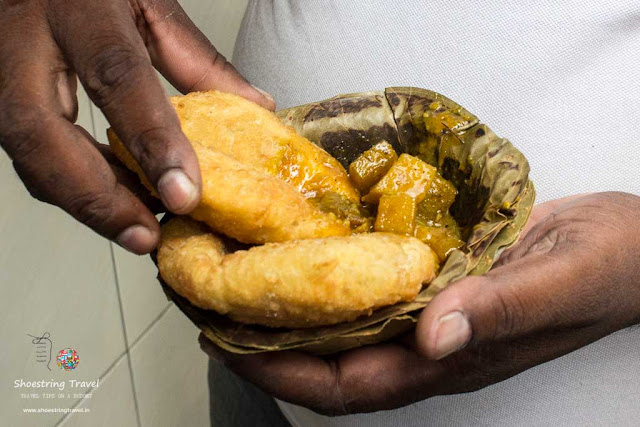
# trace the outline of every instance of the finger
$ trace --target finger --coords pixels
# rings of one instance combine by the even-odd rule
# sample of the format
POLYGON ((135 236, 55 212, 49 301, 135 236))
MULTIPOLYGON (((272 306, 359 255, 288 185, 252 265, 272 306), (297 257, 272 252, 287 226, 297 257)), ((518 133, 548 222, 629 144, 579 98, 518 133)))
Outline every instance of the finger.
POLYGON ((441 359, 463 348, 470 342, 476 344, 515 339, 546 330, 588 326, 594 324, 602 312, 597 306, 598 297, 588 275, 581 276, 580 272, 589 270, 588 259, 566 247, 574 243, 561 242, 562 238, 556 234, 554 228, 546 229, 544 223, 540 223, 530 231, 529 235, 520 244, 521 256, 504 265, 492 270, 487 275, 467 277, 451 285, 435 297, 422 313, 416 330, 417 348, 420 353, 431 359, 441 359), (538 235, 546 231, 544 237, 538 235))
POLYGON ((222 356, 217 346, 206 337, 204 333, 200 332, 198 339, 199 344, 202 351, 203 351, 211 358, 218 361, 223 361, 222 356))
POLYGON ((12 159, 15 169, 27 188, 34 197, 59 206, 104 236, 119 241, 121 245, 136 253, 149 252, 155 245, 159 235, 158 225, 153 216, 130 192, 118 185, 105 161, 91 145, 95 141, 85 132, 71 124, 77 113, 77 103, 75 93, 76 78, 66 65, 61 53, 51 37, 40 4, 33 2, 18 2, 0 15, 0 24, 6 38, 0 47, 0 143, 12 159))
POLYGON ((585 345, 598 337, 597 332, 570 329, 562 332, 529 337, 505 343, 493 343, 464 350, 441 361, 435 361, 424 359, 414 352, 391 344, 378 345, 350 351, 334 359, 321 359, 303 353, 289 352, 280 352, 252 355, 235 355, 219 349, 201 334, 200 341, 203 350, 217 360, 225 362, 233 371, 279 399, 303 406, 325 415, 341 415, 398 408, 437 395, 474 391, 503 380, 536 365, 547 361, 585 345))
POLYGON ((274 397, 293 403, 302 405, 324 413, 344 413, 342 398, 340 391, 336 386, 336 372, 332 365, 319 358, 303 353, 288 351, 241 355, 228 352, 210 343, 203 347, 209 356, 221 362, 235 373, 274 397))
POLYGON ((0 111, 11 115, 11 111, 6 108, 6 104, 28 100, 37 100, 38 105, 46 105, 49 112, 63 117, 72 122, 77 119, 78 104, 76 95, 77 79, 73 70, 69 68, 49 32, 45 14, 36 2, 14 2, 9 6, 5 4, 0 15, 0 26, 3 30, 3 41, 0 45, 0 98, 2 107, 0 111))
POLYGON ((556 333, 569 329, 596 329, 599 337, 635 323, 634 315, 637 311, 636 287, 627 285, 634 282, 625 272, 630 271, 625 257, 630 253, 628 248, 620 244, 628 233, 629 219, 635 218, 633 211, 627 211, 625 216, 621 216, 620 206, 616 205, 611 194, 577 195, 549 205, 552 209, 532 227, 523 240, 501 257, 507 260, 484 276, 466 278, 452 285, 434 298, 421 315, 416 332, 418 350, 427 357, 441 359, 470 343, 477 345, 485 342, 508 341, 542 333, 556 333))
POLYGON ((177 89, 184 93, 214 89, 239 95, 255 102, 270 110, 275 110, 275 102, 269 94, 251 85, 217 50, 189 18, 176 0, 144 0, 136 2, 147 24, 148 31, 143 35, 154 65, 177 89))
POLYGON ((228 368, 276 398, 307 407, 317 412, 329 415, 337 415, 395 408, 440 393, 438 381, 446 371, 440 363, 426 360, 401 345, 387 344, 366 347, 345 352, 335 357, 322 358, 295 351, 286 351, 244 355, 234 354, 223 350, 209 342, 204 347, 210 347, 207 351, 223 361, 228 368))
MULTIPOLYGON (((108 145, 95 142, 95 146, 108 164, 116 178, 116 181, 127 189, 149 209, 152 213, 156 214, 161 213, 166 211, 161 201, 151 195, 149 191, 141 182, 138 176, 123 165, 121 161, 114 155, 108 145)), ((87 135, 88 139, 92 140, 91 136, 83 128, 76 126, 79 131, 87 135)))
MULTIPOLYGON (((538 237, 530 235, 531 230, 536 230, 537 234, 542 236, 549 231, 542 223, 546 221, 553 220, 558 210, 565 211, 579 203, 582 203, 594 193, 586 193, 566 197, 545 202, 534 207, 526 224, 521 233, 517 244, 503 252, 491 268, 495 269, 523 257, 532 251, 532 244, 536 248, 540 248, 539 240, 544 240, 548 244, 552 242, 556 237, 550 238, 538 237), (529 243, 525 243, 521 244, 526 238, 529 243)), ((574 221, 579 221, 579 218, 573 218, 574 221)))
POLYGON ((523 238, 533 227, 559 207, 566 203, 575 201, 588 196, 593 193, 586 193, 582 194, 573 195, 558 199, 552 200, 536 205, 533 209, 527 222, 521 233, 521 238, 523 238))
POLYGON ((157 190, 165 206, 174 213, 187 213, 195 207, 201 195, 201 180, 199 166, 193 149, 181 130, 178 118, 170 104, 152 65, 131 16, 129 3, 125 0, 103 1, 93 0, 87 1, 73 0, 65 2, 56 2, 56 7, 50 11, 52 30, 58 43, 74 67, 93 102, 102 110, 117 134, 143 169, 147 177, 157 190), (91 23, 87 21, 86 16, 92 16, 91 23))
POLYGON ((528 369, 561 356, 595 341, 601 337, 601 333, 594 328, 571 328, 562 330, 536 334, 523 338, 501 342, 494 342, 471 346, 438 361, 445 367, 445 373, 437 380, 439 384, 439 394, 456 394, 466 392, 475 391, 509 378, 528 369))
POLYGON ((12 159, 17 173, 31 194, 39 200, 59 206, 74 217, 100 234, 118 243, 126 249, 137 254, 147 253, 155 247, 159 238, 159 227, 155 218, 135 196, 118 182, 107 163, 94 146, 95 142, 69 122, 46 111, 39 111, 31 105, 22 109, 9 106, 15 119, 10 129, 1 124, 7 138, 3 145, 12 159))

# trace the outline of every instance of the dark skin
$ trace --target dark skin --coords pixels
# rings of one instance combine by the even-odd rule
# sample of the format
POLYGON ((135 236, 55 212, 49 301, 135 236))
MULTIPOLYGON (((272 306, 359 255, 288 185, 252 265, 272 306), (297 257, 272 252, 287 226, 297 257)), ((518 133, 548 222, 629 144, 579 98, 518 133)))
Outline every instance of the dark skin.
POLYGON ((78 78, 95 105, 102 110, 111 125, 140 164, 160 195, 165 208, 177 214, 189 212, 200 200, 202 183, 198 163, 190 144, 180 129, 179 121, 156 74, 156 68, 181 92, 216 89, 240 95, 271 109, 276 108, 273 100, 250 85, 217 51, 191 21, 175 0, 0 0, 0 27, 2 31, 0 50, 0 143, 12 159, 15 169, 29 191, 35 198, 58 206, 100 234, 139 254, 148 253, 157 245, 160 235, 159 226, 151 210, 146 206, 137 180, 114 163, 87 131, 73 124, 77 117, 76 91, 78 78))
MULTIPOLYGON (((159 227, 149 207, 153 204, 134 176, 124 169, 85 130, 73 124, 77 115, 77 77, 149 177, 167 209, 177 214, 189 212, 200 199, 201 181, 197 160, 155 74, 154 67, 182 92, 215 89, 236 93, 274 110, 273 100, 251 86, 215 49, 193 24, 175 0, 0 0, 0 141, 30 193, 38 199, 58 206, 97 232, 135 253, 149 253, 159 241, 159 227)), ((202 348, 240 375, 276 397, 331 415, 397 408, 432 396, 477 390, 583 346, 620 329, 640 322, 640 197, 622 193, 603 193, 548 202, 537 206, 520 243, 502 255, 497 265, 485 276, 462 279, 438 295, 422 313, 416 331, 394 341, 322 358, 292 351, 243 356, 226 353, 201 336, 202 348)), ((156 202, 152 209, 164 209, 156 202)))
POLYGON ((307 407, 322 414, 335 415, 393 409, 434 396, 473 391, 506 379, 525 370, 573 351, 620 329, 640 323, 640 197, 623 193, 598 193, 556 200, 536 206, 519 243, 504 253, 491 271, 483 276, 469 277, 452 284, 438 295, 422 312, 415 331, 395 341, 361 348, 328 357, 317 357, 293 351, 245 355, 234 355, 216 347, 201 334, 200 341, 202 348, 233 371, 277 398, 307 407), (439 331, 440 319, 452 313, 461 313, 471 327, 459 340, 451 339, 459 329, 449 327, 439 331), (437 344, 441 340, 445 341, 445 351, 437 344))

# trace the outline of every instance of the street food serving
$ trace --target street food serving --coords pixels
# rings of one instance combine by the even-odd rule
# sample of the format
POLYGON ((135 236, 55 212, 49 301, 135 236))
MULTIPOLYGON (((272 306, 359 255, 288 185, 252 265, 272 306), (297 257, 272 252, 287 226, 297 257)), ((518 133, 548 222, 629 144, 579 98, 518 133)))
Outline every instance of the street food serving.
MULTIPOLYGON (((470 262, 467 254, 478 238, 485 239, 485 254, 496 253, 489 243, 501 236, 503 247, 511 243, 520 226, 498 236, 502 226, 492 228, 488 239, 481 214, 490 200, 478 200, 468 187, 482 184, 466 162, 476 154, 470 152, 478 138, 494 144, 496 137, 470 113, 438 94, 421 90, 419 112, 412 103, 412 88, 401 88, 397 93, 377 92, 347 95, 283 111, 276 115, 238 96, 212 91, 171 98, 185 133, 199 160, 203 181, 203 198, 189 215, 165 219, 156 262, 166 292, 209 337, 229 351, 246 352, 301 348, 316 352, 331 352, 390 337, 415 320, 410 310, 424 307, 426 290, 443 287, 456 274, 468 274, 473 268, 489 266, 494 258, 470 262), (392 116, 394 107, 413 114, 407 116, 392 116), (471 129, 474 144, 465 144, 471 129), (457 156, 465 161, 447 162, 457 156)), ((520 179, 517 190, 504 195, 511 201, 501 203, 506 224, 514 225, 520 203, 525 217, 534 192, 528 180, 520 179)), ((112 150, 154 193, 142 170, 112 130, 108 134, 112 150)), ((507 140, 501 140, 506 155, 513 152, 507 140)), ((510 158, 514 162, 522 162, 523 158, 510 158)))

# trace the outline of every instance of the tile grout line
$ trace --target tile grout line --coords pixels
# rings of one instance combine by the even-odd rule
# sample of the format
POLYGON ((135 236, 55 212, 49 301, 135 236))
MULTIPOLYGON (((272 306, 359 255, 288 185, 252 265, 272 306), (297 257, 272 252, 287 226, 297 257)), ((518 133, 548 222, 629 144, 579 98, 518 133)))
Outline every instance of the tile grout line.
MULTIPOLYGON (((131 383, 137 426, 141 427, 141 421, 137 396, 129 343, 125 322, 124 312, 119 283, 119 278, 116 263, 115 255, 112 242, 109 242, 109 246, 112 265, 118 300, 121 321, 121 325, 123 333, 125 346, 125 352, 129 369, 130 383, 131 383)), ((92 131, 94 139, 99 142, 97 137, 94 105, 87 95, 91 120, 92 131)))
MULTIPOLYGON (((159 314, 138 336, 130 346, 128 344, 128 340, 126 343, 126 349, 132 350, 135 346, 146 334, 164 315, 171 306, 173 302, 168 301, 167 305, 159 314)), ((94 112, 94 106, 92 102, 87 95, 87 99, 89 104, 90 115, 91 119, 92 135, 97 142, 97 139, 94 112)), ((112 262, 114 269, 114 274, 118 288, 118 296, 120 299, 119 289, 119 285, 117 271, 115 265, 115 257, 113 254, 113 247, 111 242, 110 246, 112 254, 112 262)), ((123 329, 125 329, 124 326, 124 320, 123 323, 123 329)), ((125 332, 125 337, 126 335, 126 329, 125 332)))
POLYGON ((109 243, 110 252, 117 293, 123 334, 125 343, 125 352, 127 359, 127 363, 129 368, 129 372, 133 396, 134 405, 138 427, 142 426, 140 416, 133 369, 130 350, 128 337, 126 329, 124 312, 121 294, 120 290, 118 274, 116 264, 115 255, 112 242, 109 243))
POLYGON ((133 342, 130 347, 131 351, 140 340, 146 336, 146 335, 159 320, 161 320, 168 310, 173 306, 173 302, 168 302, 167 304, 157 316, 154 320, 152 320, 149 324, 139 335, 133 342))
MULTIPOLYGON (((168 302, 167 305, 159 314, 140 334, 134 341, 129 348, 130 351, 135 348, 138 342, 145 336, 157 322, 161 320, 168 311, 173 306, 173 302, 168 302)), ((122 358, 126 356, 129 351, 125 350, 121 354, 117 356, 115 361, 98 377, 102 379, 109 375, 122 358)), ((56 426, 61 426, 66 419, 70 417, 73 413, 69 412, 62 417, 56 424, 56 426)), ((85 399, 81 398, 76 401, 72 408, 77 408, 85 399)), ((85 394, 91 393, 95 388, 86 389, 85 394)))
MULTIPOLYGON (((172 304, 170 300, 159 314, 138 336, 129 346, 128 336, 126 330, 123 306, 121 296, 113 243, 109 241, 109 248, 117 294, 122 328, 125 344, 125 349, 102 374, 100 378, 106 377, 115 367, 120 362, 122 358, 126 356, 128 365, 136 415, 136 419, 138 427, 142 426, 140 417, 131 356, 130 352, 137 344, 168 311, 172 304)), ((96 124, 94 114, 94 107, 91 101, 87 96, 90 114, 92 135, 97 141, 96 134, 96 124)), ((73 412, 68 412, 54 425, 59 426, 63 425, 65 421, 69 419, 73 412)), ((81 398, 71 407, 75 410, 85 399, 81 398)), ((86 390, 86 394, 91 393, 95 388, 90 388, 86 390)))
MULTIPOLYGON (((122 328, 125 344, 125 349, 100 376, 99 378, 104 378, 109 375, 118 363, 126 356, 128 365, 136 415, 137 427, 141 427, 141 422, 133 372, 131 356, 130 352, 137 344, 168 311, 172 304, 170 300, 158 315, 138 336, 129 346, 128 339, 125 325, 124 312, 121 296, 113 243, 109 241, 109 248, 117 294, 122 328)), ((96 133, 96 124, 94 114, 94 107, 91 101, 87 96, 89 106, 91 122, 91 129, 93 137, 97 140, 96 133)), ((61 426, 73 413, 68 411, 61 419, 56 422, 55 426, 61 426)), ((85 399, 79 398, 71 408, 75 410, 85 399)), ((86 390, 85 395, 94 391, 93 387, 86 390)))
MULTIPOLYGON (((87 93, 85 91, 84 96, 87 102, 89 111, 89 115, 91 122, 91 134, 96 141, 96 130, 94 114, 93 104, 87 93)), ((126 353, 126 341, 125 344, 125 351, 118 356, 115 360, 98 378, 102 378, 109 374, 112 369, 113 369, 126 353)), ((61 425, 71 416, 72 412, 67 412, 55 425, 56 427, 61 425)), ((74 409, 85 399, 81 398, 71 407, 74 409)), ((85 394, 91 393, 94 389, 90 387, 85 394)), ((78 98, 78 108, 82 107, 81 106, 78 98)), ((78 80, 76 76, 77 84, 81 84, 78 80)), ((115 266, 113 266, 113 257, 112 259, 112 264, 115 272, 115 266)), ((117 279, 114 273, 114 279, 118 280, 117 279)), ((111 247, 109 243, 110 250, 111 252, 111 247)))
MULTIPOLYGON (((99 377, 101 379, 107 377, 115 367, 126 354, 126 350, 116 357, 116 358, 106 369, 99 377)), ((67 412, 56 424, 56 426, 60 426, 64 421, 72 415, 72 412, 67 412)), ((71 408, 74 409, 78 407, 86 398, 79 398, 71 408)), ((84 394, 92 393, 95 389, 95 387, 91 387, 84 391, 84 394)))

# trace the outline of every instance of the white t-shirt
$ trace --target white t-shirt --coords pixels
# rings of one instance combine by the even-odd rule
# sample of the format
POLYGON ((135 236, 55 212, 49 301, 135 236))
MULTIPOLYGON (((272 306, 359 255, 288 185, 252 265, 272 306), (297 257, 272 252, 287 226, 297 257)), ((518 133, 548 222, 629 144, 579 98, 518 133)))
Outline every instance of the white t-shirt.
MULTIPOLYGON (((280 108, 322 99, 341 93, 378 89, 390 86, 414 86, 428 88, 444 94, 469 109, 498 134, 511 140, 528 158, 539 202, 582 192, 617 190, 640 194, 640 32, 640 0, 568 0, 544 2, 489 0, 384 1, 254 0, 250 1, 236 45, 234 65, 253 83, 274 95, 280 108)), ((294 405, 279 403, 293 425, 309 426, 448 425, 640 425, 640 328, 629 328, 568 355, 532 369, 503 382, 472 393, 432 398, 397 410, 329 419, 294 405)))

